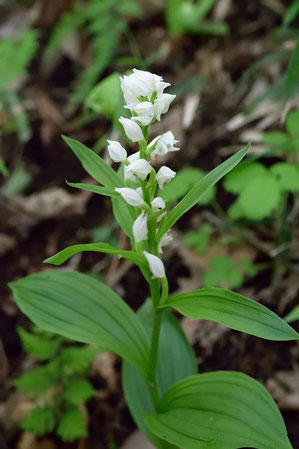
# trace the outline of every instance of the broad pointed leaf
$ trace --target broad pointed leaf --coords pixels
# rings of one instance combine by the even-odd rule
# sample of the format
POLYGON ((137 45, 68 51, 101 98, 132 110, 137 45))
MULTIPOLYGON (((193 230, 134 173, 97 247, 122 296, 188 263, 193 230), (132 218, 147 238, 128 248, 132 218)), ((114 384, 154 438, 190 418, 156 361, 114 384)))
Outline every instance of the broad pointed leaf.
POLYGON ((161 223, 158 234, 159 240, 165 232, 172 227, 181 216, 195 205, 204 194, 218 181, 238 164, 246 154, 251 144, 248 144, 247 146, 221 164, 209 173, 194 186, 173 209, 165 220, 161 223))
POLYGON ((69 138, 65 136, 62 136, 64 140, 74 153, 80 161, 85 170, 97 181, 102 184, 106 187, 113 190, 117 187, 122 186, 122 182, 120 177, 118 175, 102 158, 87 147, 83 144, 73 139, 69 138))
POLYGON ((283 420, 275 403, 269 394, 261 384, 240 372, 216 372, 191 376, 178 382, 171 387, 162 398, 159 405, 159 412, 146 417, 146 424, 153 433, 180 448, 187 449, 236 449, 248 447, 258 449, 292 449, 283 420))
POLYGON ((73 183, 66 181, 69 186, 83 190, 89 191, 98 194, 105 196, 112 197, 118 197, 119 195, 115 190, 109 189, 108 188, 96 185, 84 183, 73 183))
POLYGON ((93 243, 89 244, 80 244, 71 246, 66 248, 59 252, 55 255, 48 258, 43 263, 50 263, 54 265, 60 265, 70 258, 72 256, 80 252, 89 251, 93 252, 97 252, 116 255, 127 259, 140 266, 144 265, 146 269, 146 265, 143 259, 139 256, 134 251, 120 250, 106 243, 93 243))
POLYGON ((33 322, 46 331, 55 332, 69 338, 82 342, 96 344, 106 351, 113 351, 125 359, 138 367, 141 371, 146 372, 148 356, 148 340, 137 316, 130 308, 115 292, 99 281, 85 274, 73 272, 52 271, 54 272, 41 273, 30 275, 16 282, 10 284, 19 307, 33 322))
POLYGON ((273 312, 262 305, 241 295, 222 288, 214 288, 204 288, 193 292, 174 295, 168 299, 167 305, 173 307, 185 316, 195 319, 204 319, 217 322, 236 330, 244 332, 265 339, 282 341, 299 339, 299 334, 284 321, 273 312))

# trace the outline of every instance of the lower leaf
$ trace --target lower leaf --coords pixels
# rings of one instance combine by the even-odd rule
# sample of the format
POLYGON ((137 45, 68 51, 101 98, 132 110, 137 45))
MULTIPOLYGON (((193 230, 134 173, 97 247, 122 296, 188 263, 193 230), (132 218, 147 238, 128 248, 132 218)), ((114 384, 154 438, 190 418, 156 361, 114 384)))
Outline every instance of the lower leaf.
POLYGON ((148 415, 145 420, 147 426, 155 435, 183 449, 236 449, 248 447, 259 449, 292 449, 283 420, 275 403, 264 387, 259 383, 248 376, 241 373, 220 371, 211 373, 191 376, 178 382, 169 388, 161 400, 158 413, 148 415))

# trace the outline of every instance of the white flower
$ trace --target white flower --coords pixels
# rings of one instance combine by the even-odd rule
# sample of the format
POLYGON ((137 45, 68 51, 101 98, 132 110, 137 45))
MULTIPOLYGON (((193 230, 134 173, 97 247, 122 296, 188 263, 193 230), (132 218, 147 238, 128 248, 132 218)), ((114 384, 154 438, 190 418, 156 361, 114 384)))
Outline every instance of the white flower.
POLYGON ((150 72, 133 69, 132 75, 120 77, 122 91, 123 91, 125 100, 128 105, 140 103, 140 97, 145 98, 150 101, 155 92, 158 96, 162 94, 164 89, 171 84, 163 82, 163 77, 150 73, 150 72))
POLYGON ((173 236, 169 233, 171 232, 169 231, 163 235, 158 245, 158 250, 161 255, 163 252, 163 251, 162 247, 167 245, 173 240, 173 236))
POLYGON ((162 166, 159 170, 157 174, 156 173, 156 178, 158 182, 159 188, 162 189, 164 184, 169 182, 175 177, 176 173, 168 167, 166 166, 162 166))
POLYGON ((151 158, 152 156, 153 160, 156 154, 161 155, 159 156, 165 155, 169 152, 177 151, 180 149, 174 146, 178 142, 174 137, 173 133, 170 130, 162 135, 152 141, 149 145, 149 147, 151 147, 155 145, 155 149, 154 150, 151 154, 151 158))
POLYGON ((144 210, 142 212, 135 221, 133 225, 133 233, 135 241, 138 242, 142 241, 147 239, 148 233, 147 219, 147 215, 144 210))
POLYGON ((137 207, 139 207, 143 205, 143 198, 139 192, 137 192, 137 189, 135 190, 131 188, 115 188, 115 191, 119 193, 126 202, 131 205, 137 207))
POLYGON ((123 118, 125 117, 121 117, 120 116, 119 121, 123 126, 125 132, 128 138, 134 142, 141 141, 145 138, 143 135, 142 130, 139 125, 135 122, 129 119, 123 118))
POLYGON ((133 175, 137 175, 140 179, 144 180, 148 175, 151 172, 152 168, 149 162, 144 159, 139 159, 134 162, 133 162, 128 166, 127 167, 127 171, 132 173, 133 175))
POLYGON ((127 108, 137 113, 138 115, 131 118, 132 120, 139 121, 142 125, 146 126, 147 125, 151 122, 154 117, 155 113, 154 107, 152 103, 147 101, 145 101, 137 104, 133 104, 125 106, 127 108))
MULTIPOLYGON (((129 180, 136 183, 138 182, 138 179, 128 170, 128 166, 125 165, 124 168, 124 178, 127 180, 129 180)), ((134 153, 127 158, 130 163, 131 163, 139 159, 140 157, 140 153, 139 151, 135 153, 134 153)))
POLYGON ((152 199, 151 204, 153 212, 157 212, 165 208, 165 202, 161 197, 156 197, 153 201, 152 199))
POLYGON ((161 259, 158 257, 145 251, 142 252, 145 256, 148 262, 150 270, 153 274, 152 279, 159 278, 164 278, 165 276, 165 270, 164 265, 161 259))
POLYGON ((161 114, 167 113, 171 102, 173 101, 176 96, 174 95, 167 94, 163 93, 164 94, 159 95, 155 101, 154 106, 154 110, 158 121, 162 120, 161 119, 161 114))
POLYGON ((114 162, 122 162, 127 158, 127 154, 126 150, 122 147, 120 143, 116 141, 113 141, 107 140, 109 144, 108 147, 108 151, 111 158, 114 162))

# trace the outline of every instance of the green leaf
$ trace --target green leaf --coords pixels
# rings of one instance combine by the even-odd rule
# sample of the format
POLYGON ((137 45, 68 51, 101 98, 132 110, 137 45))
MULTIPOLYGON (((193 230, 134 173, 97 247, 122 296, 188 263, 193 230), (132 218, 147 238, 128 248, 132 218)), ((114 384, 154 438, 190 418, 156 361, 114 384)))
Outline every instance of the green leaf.
POLYGON ((268 173, 267 174, 253 178, 242 191, 238 199, 238 204, 241 209, 244 216, 249 219, 256 220, 260 220, 268 216, 274 210, 278 207, 281 197, 281 189, 280 184, 275 177, 268 173))
POLYGON ((82 165, 89 175, 109 189, 115 190, 114 189, 123 185, 121 179, 118 175, 102 158, 87 147, 83 144, 73 139, 69 138, 65 136, 61 136, 74 153, 80 161, 82 165))
POLYGON ((57 351, 60 345, 60 341, 57 339, 52 339, 32 334, 21 328, 19 328, 18 333, 20 337, 23 349, 36 359, 41 361, 46 360, 53 358, 57 351))
POLYGON ((222 256, 212 258, 209 269, 204 273, 203 280, 203 287, 212 287, 225 286, 232 288, 238 288, 242 285, 243 281, 243 276, 241 272, 235 266, 232 260, 228 257, 222 256))
POLYGON ((76 347, 67 347, 62 349, 61 354, 63 362, 63 370, 66 375, 79 374, 87 372, 88 368, 95 357, 100 351, 100 349, 88 346, 80 346, 76 347))
POLYGON ((37 435, 43 435, 46 433, 53 431, 55 424, 55 419, 54 410, 48 405, 43 406, 37 406, 25 417, 21 423, 21 427, 23 431, 31 432, 37 435))
MULTIPOLYGON (((299 191, 299 168, 294 165, 284 162, 280 162, 275 164, 270 167, 270 171, 277 179, 280 185, 283 190, 291 192, 295 192, 299 191)), ((299 127, 299 121, 298 124, 299 127)))
POLYGON ((192 248, 200 254, 204 253, 208 248, 211 240, 211 237, 212 229, 209 223, 203 223, 198 232, 189 232, 185 234, 184 239, 184 244, 188 247, 192 248))
POLYGON ((264 165, 258 162, 253 162, 251 163, 245 163, 233 169, 225 178, 223 183, 225 190, 234 194, 238 194, 248 186, 254 178, 261 176, 267 173, 267 170, 264 165))
POLYGON ((284 101, 286 101, 295 95, 298 90, 299 86, 299 38, 296 43, 296 47, 292 54, 292 56, 288 67, 284 84, 284 89, 283 93, 284 101))
POLYGON ((153 433, 180 448, 189 449, 236 449, 248 447, 259 449, 292 449, 282 417, 275 403, 265 388, 258 382, 244 374, 235 372, 223 372, 222 371, 191 376, 178 382, 171 387, 161 399, 158 413, 153 414, 146 417, 146 423, 153 433))
POLYGON ((240 162, 247 152, 251 144, 249 144, 237 153, 221 164, 209 173, 192 188, 174 208, 160 226, 158 234, 158 239, 160 239, 176 222, 181 216, 195 205, 199 200, 211 187, 240 162))
POLYGON ((92 243, 88 244, 80 244, 71 246, 66 248, 55 255, 48 258, 43 263, 49 263, 55 265, 60 265, 77 253, 86 251, 97 252, 116 255, 130 260, 137 265, 146 267, 144 260, 134 251, 120 250, 106 243, 92 243))
POLYGON ((131 242, 134 242, 133 236, 133 232, 132 232, 134 220, 132 213, 130 212, 132 208, 126 203, 120 195, 119 196, 118 198, 112 198, 113 215, 120 226, 130 239, 131 242))
POLYGON ((264 133, 262 143, 271 147, 278 151, 288 151, 290 148, 290 143, 289 138, 284 132, 278 131, 269 131, 264 133))
POLYGON ((73 183, 66 181, 66 182, 69 186, 83 190, 89 191, 91 192, 105 196, 112 197, 119 197, 119 194, 114 190, 109 189, 101 186, 84 183, 73 183))
POLYGON ((148 357, 148 341, 137 316, 123 300, 113 291, 104 284, 89 276, 76 272, 53 271, 34 274, 10 284, 19 308, 36 324, 44 330, 57 333, 77 341, 99 345, 103 350, 115 352, 122 357, 137 366, 141 371, 146 372, 148 357))
POLYGON ((289 134, 293 137, 299 137, 299 131, 298 127, 299 119, 299 110, 294 110, 288 113, 286 120, 285 125, 287 129, 289 134))
POLYGON ((95 391, 90 382, 86 380, 74 380, 66 387, 63 393, 64 398, 69 402, 74 405, 78 405, 81 403, 86 401, 92 397, 95 393, 95 391))
POLYGON ((236 330, 260 337, 265 339, 283 341, 299 339, 299 334, 273 312, 262 305, 239 294, 220 288, 205 288, 192 292, 175 295, 169 298, 167 302, 167 306, 173 307, 185 316, 195 319, 204 319, 217 322, 236 330))
POLYGON ((120 74, 116 72, 110 75, 103 80, 94 87, 88 96, 86 102, 86 106, 91 109, 98 114, 101 114, 105 116, 110 119, 113 119, 118 112, 120 107, 123 103, 123 94, 120 85, 120 74))
MULTIPOLYGON (((197 372, 197 368, 194 351, 188 342, 178 322, 174 316, 170 311, 164 311, 162 317, 161 332, 160 337, 158 357, 158 365, 159 367, 157 380, 160 393, 162 394, 175 382, 187 376, 189 376, 197 372)), ((155 409, 146 379, 133 365, 124 362, 122 379, 125 398, 131 413, 135 421, 138 426, 152 443, 159 449, 171 449, 168 443, 159 439, 149 431, 144 422, 144 417, 149 413, 154 413, 155 409)), ((153 315, 151 302, 147 300, 137 313, 148 335, 151 333, 153 315)))
MULTIPOLYGON (((163 190, 160 191, 159 194, 162 198, 171 202, 176 201, 181 198, 189 192, 200 180, 204 178, 205 172, 198 168, 188 167, 190 168, 185 168, 179 172, 173 180, 169 184, 164 185, 163 190)), ((202 205, 209 204, 213 200, 215 196, 216 190, 213 185, 212 188, 205 194, 204 194, 197 203, 202 205)))
POLYGON ((66 442, 70 442, 75 440, 79 438, 87 437, 88 435, 86 424, 84 418, 82 414, 77 407, 68 407, 68 409, 64 412, 60 418, 59 425, 57 429, 57 435, 61 437, 62 440, 66 442))
POLYGON ((47 393, 50 389, 54 387, 59 374, 57 371, 55 374, 55 370, 51 369, 47 366, 42 366, 24 374, 18 379, 15 381, 15 385, 25 394, 32 394, 37 397, 47 393))
POLYGON ((296 306, 289 314, 284 317, 285 321, 288 322, 293 322, 299 320, 299 306, 296 306))

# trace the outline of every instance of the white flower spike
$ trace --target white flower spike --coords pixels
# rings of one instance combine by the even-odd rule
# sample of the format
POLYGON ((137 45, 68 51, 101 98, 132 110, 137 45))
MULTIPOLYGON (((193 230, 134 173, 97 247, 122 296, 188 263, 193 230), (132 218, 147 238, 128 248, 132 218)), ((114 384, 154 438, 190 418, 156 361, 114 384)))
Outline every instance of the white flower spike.
POLYGON ((141 207, 143 204, 143 199, 139 192, 131 188, 115 188, 115 191, 118 192, 127 203, 135 207, 141 207))
POLYGON ((130 119, 127 119, 123 117, 119 117, 119 122, 121 123, 128 138, 134 142, 142 141, 144 138, 141 127, 135 122, 130 119))
POLYGON ((127 154, 126 150, 122 147, 120 143, 116 141, 113 141, 107 140, 109 144, 108 147, 108 151, 111 158, 114 162, 122 162, 127 158, 127 154))
POLYGON ((148 235, 147 215, 144 210, 142 212, 135 221, 133 225, 133 233, 135 241, 138 242, 142 241, 147 239, 148 235))
POLYGON ((139 177, 140 179, 145 180, 149 173, 151 172, 152 168, 150 164, 147 160, 143 159, 139 159, 129 164, 131 165, 127 166, 127 171, 139 177))
POLYGON ((157 174, 156 173, 156 178, 158 182, 159 188, 162 189, 164 184, 169 182, 175 177, 176 173, 168 167, 166 166, 162 166, 159 170, 157 174))
POLYGON ((166 276, 165 273, 165 268, 163 263, 161 259, 158 257, 145 251, 142 252, 145 256, 149 265, 150 270, 153 274, 152 279, 160 278, 164 278, 166 276))

